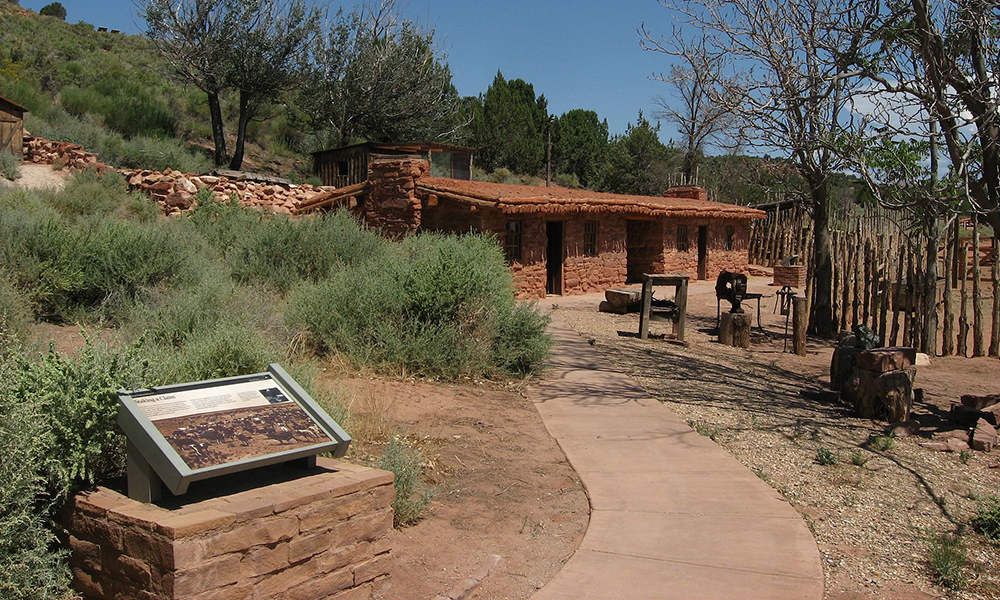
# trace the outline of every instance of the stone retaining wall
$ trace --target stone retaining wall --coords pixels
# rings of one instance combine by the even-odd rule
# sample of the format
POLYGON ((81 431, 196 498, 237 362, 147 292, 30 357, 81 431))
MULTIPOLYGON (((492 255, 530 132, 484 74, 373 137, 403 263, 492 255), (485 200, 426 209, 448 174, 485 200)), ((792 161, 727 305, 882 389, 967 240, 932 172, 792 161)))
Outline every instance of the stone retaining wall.
POLYGON ((76 496, 67 519, 74 586, 86 600, 109 600, 122 598, 212 600, 241 599, 309 600, 366 598, 389 585, 390 533, 392 526, 393 477, 391 473, 321 458, 315 471, 307 476, 189 504, 175 509, 140 503, 104 487, 76 496))

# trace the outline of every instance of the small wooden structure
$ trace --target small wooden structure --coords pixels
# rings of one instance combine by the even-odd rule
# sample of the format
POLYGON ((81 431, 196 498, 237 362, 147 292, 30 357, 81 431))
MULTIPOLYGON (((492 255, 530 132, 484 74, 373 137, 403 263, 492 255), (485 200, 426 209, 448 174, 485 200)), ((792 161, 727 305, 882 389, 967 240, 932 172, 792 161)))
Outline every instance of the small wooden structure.
POLYGON ((427 142, 390 144, 386 143, 365 142, 313 153, 314 166, 312 172, 322 180, 323 185, 338 188, 353 185, 367 181, 369 174, 369 165, 374 158, 388 156, 419 156, 430 163, 430 176, 464 180, 471 180, 473 149, 466 147, 427 142))
POLYGON ((0 97, 0 153, 9 153, 19 158, 23 158, 23 116, 27 109, 5 98, 0 97))
POLYGON ((673 332, 679 341, 683 342, 686 322, 686 308, 689 279, 688 275, 674 274, 643 274, 642 309, 640 313, 639 332, 640 339, 648 339, 649 319, 670 320, 673 324, 673 332), (654 286, 673 286, 675 290, 673 302, 675 306, 668 308, 659 308, 653 307, 652 296, 654 286))

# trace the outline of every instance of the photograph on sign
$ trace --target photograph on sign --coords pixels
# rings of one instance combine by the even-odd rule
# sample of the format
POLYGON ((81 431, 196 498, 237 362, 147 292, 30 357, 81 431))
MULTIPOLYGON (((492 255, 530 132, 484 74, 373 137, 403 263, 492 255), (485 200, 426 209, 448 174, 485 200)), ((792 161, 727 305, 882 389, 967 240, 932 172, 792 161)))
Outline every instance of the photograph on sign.
POLYGON ((281 390, 269 374, 226 385, 133 396, 133 401, 190 468, 195 470, 333 441, 308 413, 281 390))

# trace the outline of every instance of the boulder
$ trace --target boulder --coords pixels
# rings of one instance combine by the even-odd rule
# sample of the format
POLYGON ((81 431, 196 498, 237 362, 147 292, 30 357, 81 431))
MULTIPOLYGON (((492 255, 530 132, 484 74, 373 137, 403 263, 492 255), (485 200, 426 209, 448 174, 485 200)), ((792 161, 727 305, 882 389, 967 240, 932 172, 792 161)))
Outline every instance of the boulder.
POLYGON ((885 435, 891 435, 897 437, 908 437, 918 435, 920 431, 920 424, 915 420, 912 419, 895 423, 894 423, 886 427, 885 431, 885 435))
POLYGON ((961 404, 952 404, 949 412, 947 416, 947 419, 964 427, 970 427, 976 424, 983 416, 982 412, 961 404))
POLYGON ((641 291, 628 289, 613 289, 605 291, 605 298, 607 302, 614 310, 608 312, 620 312, 621 314, 638 311, 641 303, 641 291))
POLYGON ((982 395, 975 395, 967 394, 961 396, 961 404, 976 410, 982 410, 988 407, 1000 404, 1000 394, 982 395))
POLYGON ((980 419, 977 423, 970 437, 970 446, 975 450, 986 452, 990 452, 997 442, 997 432, 996 428, 984 419, 980 419))
POLYGON ((191 207, 193 203, 193 196, 187 193, 174 191, 176 192, 168 194, 163 200, 166 206, 183 210, 185 210, 191 207))

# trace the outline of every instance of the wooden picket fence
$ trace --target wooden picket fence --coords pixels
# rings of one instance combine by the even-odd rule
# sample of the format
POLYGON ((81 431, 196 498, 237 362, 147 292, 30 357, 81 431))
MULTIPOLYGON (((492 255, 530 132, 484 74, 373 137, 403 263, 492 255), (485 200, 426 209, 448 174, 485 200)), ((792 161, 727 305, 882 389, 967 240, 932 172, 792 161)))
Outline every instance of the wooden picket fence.
MULTIPOLYGON (((907 214, 878 207, 845 207, 831 213, 831 246, 833 263, 832 304, 835 321, 843 331, 861 323, 871 327, 885 345, 913 346, 932 354, 970 356, 1000 356, 1000 277, 997 258, 998 238, 980 238, 977 217, 953 219, 938 246, 935 258, 938 276, 932 313, 926 310, 928 286, 918 284, 927 280, 927 238, 907 226, 907 214), (937 320, 926 327, 926 319, 937 320)), ((798 255, 797 264, 808 265, 807 296, 813 303, 815 294, 813 266, 813 221, 808 211, 799 203, 788 201, 765 205, 768 218, 752 223, 749 250, 751 263, 772 267, 792 255, 798 255)))

